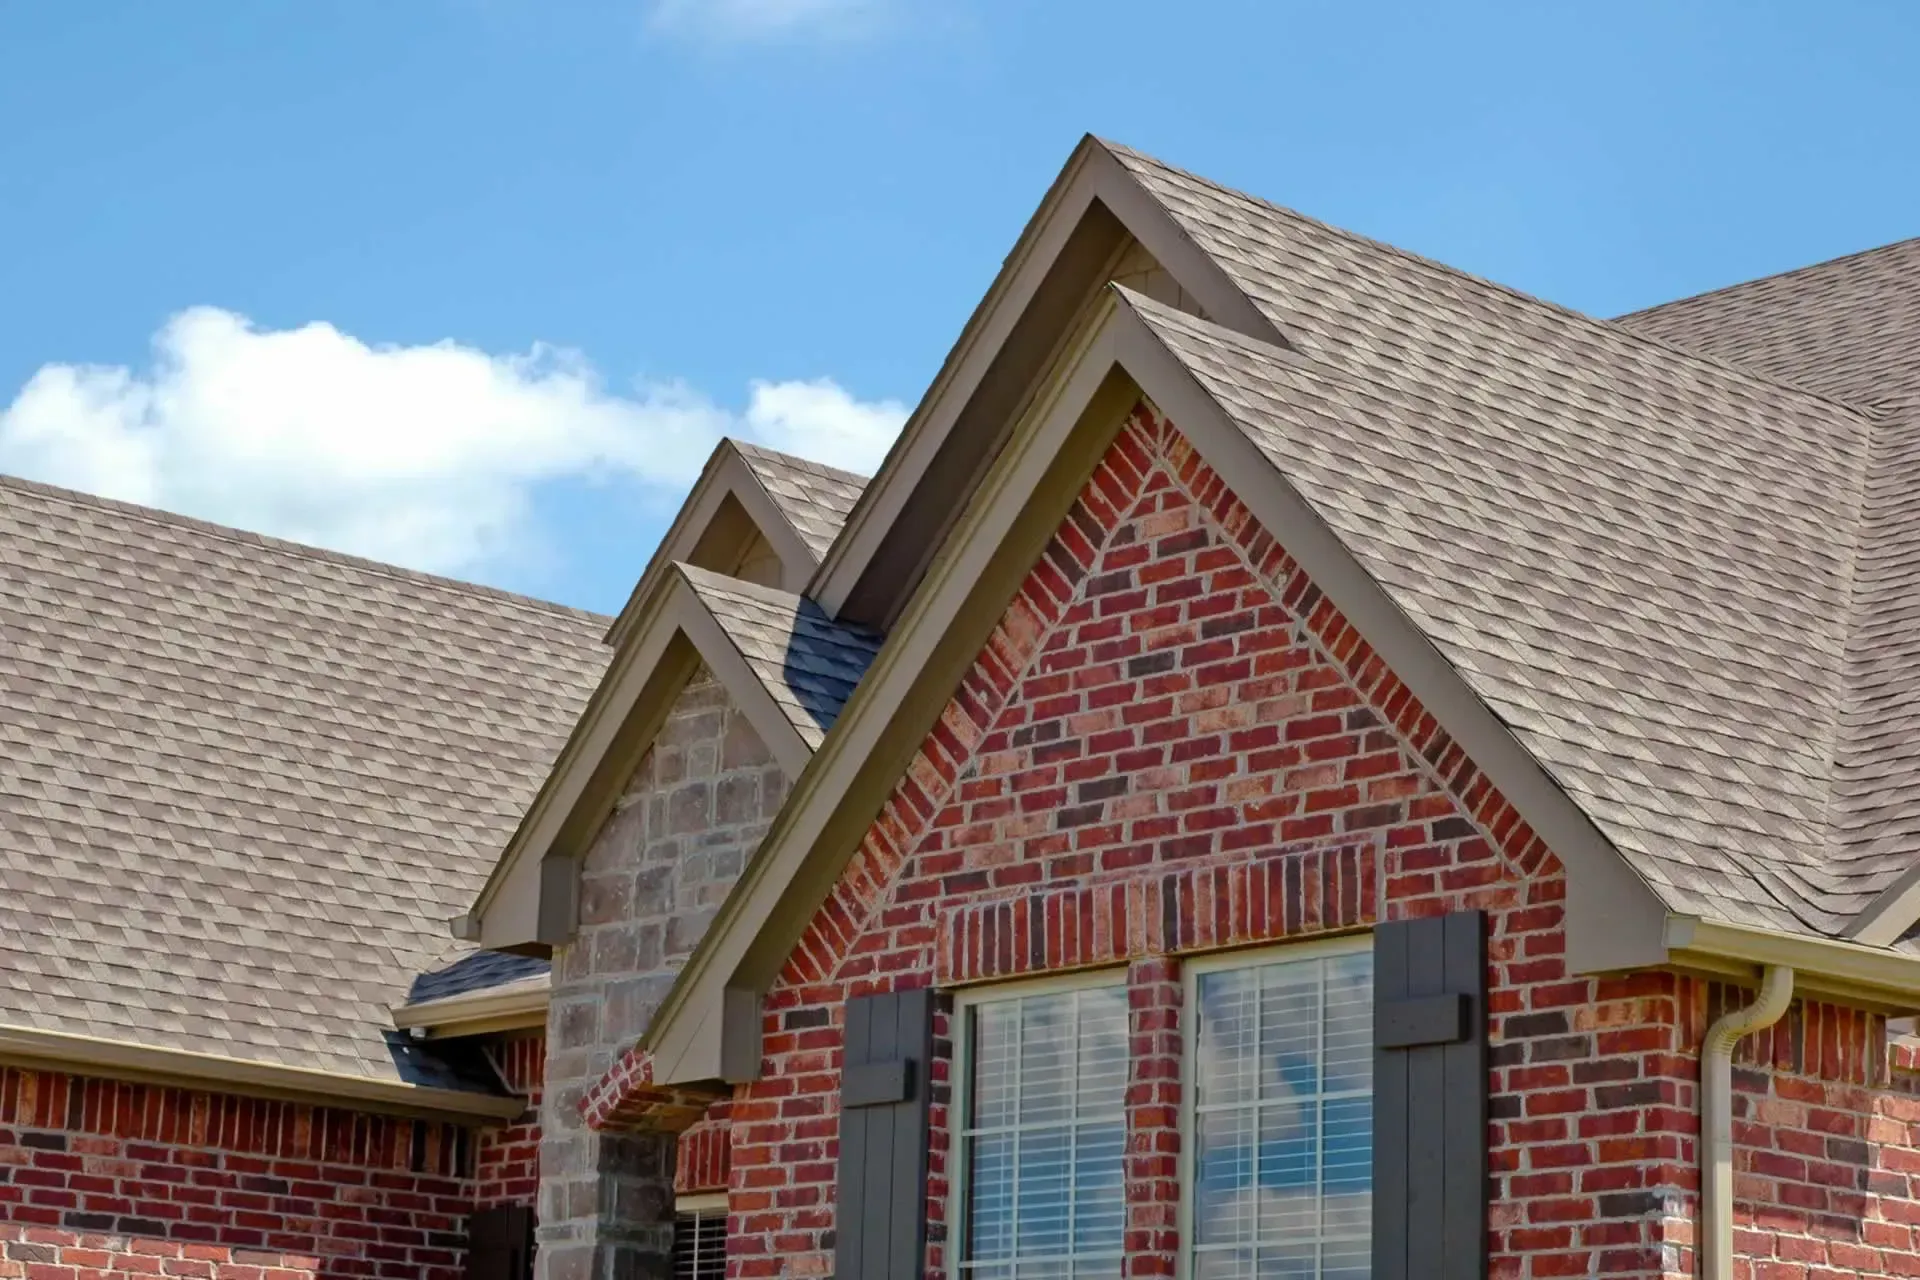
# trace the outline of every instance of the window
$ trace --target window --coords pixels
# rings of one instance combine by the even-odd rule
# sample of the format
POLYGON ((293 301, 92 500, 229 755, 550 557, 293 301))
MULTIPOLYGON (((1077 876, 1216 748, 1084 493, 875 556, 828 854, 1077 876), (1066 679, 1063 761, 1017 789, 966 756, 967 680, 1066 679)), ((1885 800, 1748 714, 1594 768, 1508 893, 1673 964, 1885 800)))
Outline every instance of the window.
POLYGON ((1372 1111, 1372 952, 1316 948, 1249 961, 1241 958, 1189 962, 1188 1180, 1183 1199, 1188 1220, 1189 1280, 1365 1280, 1370 1271, 1372 1111))
POLYGON ((726 1262, 725 1253, 727 1210, 724 1193, 710 1196, 682 1196, 677 1199, 674 1227, 672 1274, 675 1280, 723 1280, 726 1262))
POLYGON ((1069 1280, 1120 1276, 1123 1251, 1125 1100, 1128 1071, 1128 1005, 1124 984, 1106 978, 1099 986, 1028 988, 962 997, 963 1043, 958 1136, 962 1223, 958 1235, 961 1275, 972 1280, 1069 1280))

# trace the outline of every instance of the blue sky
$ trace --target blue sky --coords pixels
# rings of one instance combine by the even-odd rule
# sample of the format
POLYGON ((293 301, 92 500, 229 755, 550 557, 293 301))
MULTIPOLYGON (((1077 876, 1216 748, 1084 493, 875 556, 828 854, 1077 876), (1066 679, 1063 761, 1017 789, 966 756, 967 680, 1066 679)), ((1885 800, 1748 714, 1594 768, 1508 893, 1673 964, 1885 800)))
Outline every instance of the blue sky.
POLYGON ((352 0, 308 5, 0 3, 0 468, 411 563, 597 609, 617 608, 717 431, 736 431, 854 463, 874 457, 923 388, 1051 178, 1083 131, 1099 132, 1254 193, 1585 310, 1605 315, 1919 233, 1920 8, 1896 4, 1337 4, 991 0, 352 0))

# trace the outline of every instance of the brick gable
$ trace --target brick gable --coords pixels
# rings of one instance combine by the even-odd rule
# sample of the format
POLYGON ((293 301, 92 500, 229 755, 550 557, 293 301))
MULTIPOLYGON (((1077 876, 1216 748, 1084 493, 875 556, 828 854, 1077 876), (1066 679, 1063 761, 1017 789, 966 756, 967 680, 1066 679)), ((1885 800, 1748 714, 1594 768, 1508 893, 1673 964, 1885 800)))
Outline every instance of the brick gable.
MULTIPOLYGON (((1177 1020, 1174 978, 1179 953, 1313 936, 1389 918, 1475 907, 1491 913, 1495 1039, 1495 1274, 1656 1273, 1679 1256, 1663 1252, 1668 1197, 1619 1193, 1687 1183, 1680 1138, 1692 1117, 1646 1104, 1678 1093, 1691 1066, 1671 1050, 1676 979, 1659 973, 1610 983, 1566 977, 1561 913, 1565 879, 1557 860, 1173 426, 1142 404, 1115 440, 809 927, 766 1003, 764 1079, 740 1090, 734 1108, 735 1274, 818 1275, 830 1270, 840 1002, 868 991, 1130 962, 1138 1007, 1169 1011, 1137 1026, 1139 1103, 1130 1111, 1129 1223, 1132 1275, 1169 1274, 1178 1251, 1167 1193, 1176 1170, 1177 1112, 1165 1106, 1165 1037, 1177 1020)), ((944 1275, 950 1028, 943 1018, 938 1033, 928 1269, 944 1275)))

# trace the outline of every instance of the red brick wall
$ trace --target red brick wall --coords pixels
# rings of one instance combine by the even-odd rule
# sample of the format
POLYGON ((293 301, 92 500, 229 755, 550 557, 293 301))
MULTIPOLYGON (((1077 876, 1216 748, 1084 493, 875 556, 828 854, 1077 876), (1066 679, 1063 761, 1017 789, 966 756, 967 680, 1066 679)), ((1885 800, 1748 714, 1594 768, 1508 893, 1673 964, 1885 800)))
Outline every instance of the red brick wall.
POLYGON ((480 1130, 475 1137, 475 1203, 480 1209, 505 1204, 535 1205, 539 1186, 539 1107, 541 1102, 546 1050, 545 1036, 536 1034, 505 1039, 488 1049, 506 1087, 528 1098, 528 1112, 511 1124, 480 1130))
POLYGON ((288 1280, 309 1276, 454 1280, 459 1274, 463 1220, 472 1207, 470 1134, 458 1125, 376 1116, 345 1110, 7 1068, 0 1070, 0 1242, 0 1275, 24 1275, 36 1280, 78 1280, 113 1270, 244 1280, 288 1280))
MULTIPOLYGON (((1152 1015, 1177 1023, 1170 976, 1150 966, 1155 955, 1326 933, 1378 919, 1477 907, 1491 915, 1494 1205, 1490 1242, 1494 1276, 1685 1273, 1685 1238, 1696 1069, 1680 1031, 1680 980, 1660 973, 1605 981, 1568 978, 1563 964, 1562 871, 1550 853, 1176 431, 1143 407, 1121 434, 964 680, 801 943, 766 1006, 764 1079, 741 1090, 734 1107, 732 1272, 739 1276, 828 1274, 830 1266, 841 1001, 866 991, 1082 965, 1132 962, 1136 993, 1137 1091, 1128 1122, 1149 1150, 1134 1149, 1127 1213, 1135 1274, 1165 1274, 1178 1247, 1164 1206, 1177 1132, 1166 1125, 1168 1035, 1152 1015)), ((947 1060, 936 1061, 929 1270, 946 1273, 947 1060)), ((951 1050, 945 1014, 936 1023, 938 1053, 951 1050)))

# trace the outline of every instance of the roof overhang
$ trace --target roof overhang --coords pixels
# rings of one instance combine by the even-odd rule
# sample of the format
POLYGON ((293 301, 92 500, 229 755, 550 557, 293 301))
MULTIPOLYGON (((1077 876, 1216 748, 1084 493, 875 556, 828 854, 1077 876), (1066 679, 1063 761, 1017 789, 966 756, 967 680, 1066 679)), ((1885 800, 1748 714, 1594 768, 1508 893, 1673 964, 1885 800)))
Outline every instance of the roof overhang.
POLYGON ((884 631, 890 628, 1007 438, 1006 434, 1080 343, 1079 329, 1130 242, 1143 247, 1215 323, 1284 347, 1286 339, 1098 139, 1088 136, 1079 144, 1027 226, 805 591, 831 615, 884 631))
POLYGON ((1842 940, 1788 934, 1676 915, 1669 920, 1666 933, 1670 964, 1757 985, 1759 972, 1767 966, 1785 966, 1796 970, 1796 988, 1802 992, 1900 1015, 1920 1012, 1920 955, 1842 940))
POLYGON ((541 954, 570 939, 575 928, 578 863, 657 734, 680 690, 703 664, 723 684, 789 778, 798 778, 813 753, 683 575, 671 564, 652 578, 646 597, 628 608, 632 615, 614 659, 469 913, 453 922, 455 934, 485 949, 541 954))
POLYGON ((1561 859, 1568 873, 1569 967, 1580 973, 1660 965, 1668 960, 1666 907, 1328 527, 1116 291, 1097 308, 1073 355, 1015 428, 861 684, 649 1026, 646 1039, 658 1082, 753 1078, 759 1067, 759 1003, 896 781, 898 769, 924 736, 1137 399, 1149 399, 1174 422, 1217 473, 1234 478, 1235 492, 1561 859))
POLYGON ((160 1048, 150 1045, 0 1025, 0 1060, 34 1069, 98 1074, 141 1082, 252 1095, 426 1117, 477 1122, 497 1122, 515 1119, 527 1111, 524 1098, 418 1086, 320 1070, 250 1061, 217 1054, 160 1048))
POLYGON ((460 1037, 545 1027, 551 987, 550 974, 542 974, 437 999, 396 1006, 392 1011, 393 1026, 401 1030, 413 1031, 429 1039, 460 1037))
POLYGON ((756 533, 765 538, 781 563, 780 589, 799 594, 817 567, 818 558, 764 488, 764 484, 730 439, 721 439, 606 636, 607 643, 618 649, 638 624, 649 599, 674 562, 683 562, 731 575, 756 533))

